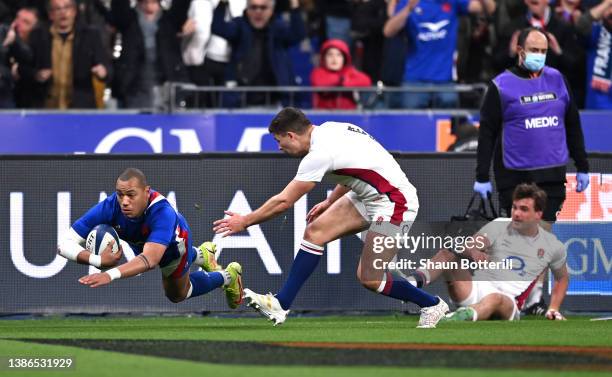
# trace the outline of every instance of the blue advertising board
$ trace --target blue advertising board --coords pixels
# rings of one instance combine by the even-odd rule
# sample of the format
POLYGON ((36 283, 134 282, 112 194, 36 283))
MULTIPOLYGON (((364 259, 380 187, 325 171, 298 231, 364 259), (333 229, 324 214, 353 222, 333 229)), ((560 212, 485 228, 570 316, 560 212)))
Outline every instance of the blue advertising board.
MULTIPOLYGON (((220 113, 168 115, 164 114, 74 114, 8 113, 0 114, 2 134, 0 141, 0 154, 99 153, 192 153, 212 151, 275 151, 277 147, 273 139, 267 132, 267 127, 275 112, 250 113, 220 113)), ((441 113, 359 113, 351 114, 330 112, 307 114, 315 124, 331 121, 349 122, 361 126, 391 151, 430 152, 441 150, 439 140, 444 132, 440 125, 449 123, 450 115, 441 113)), ((589 151, 612 151, 612 125, 609 124, 612 114, 607 112, 588 112, 582 114, 586 145, 589 151)))
POLYGON ((553 232, 565 245, 567 249, 567 265, 570 276, 570 282, 567 293, 569 295, 612 295, 612 235, 610 222, 561 222, 554 225, 553 232))
MULTIPOLYGON (((0 282, 0 315, 15 313, 135 313, 227 311, 225 296, 220 291, 175 305, 164 297, 158 274, 151 272, 113 282, 112 286, 93 290, 76 282, 82 275, 98 271, 93 267, 69 262, 57 254, 57 245, 60 237, 76 219, 114 190, 115 177, 126 167, 134 166, 143 170, 153 188, 166 197, 188 221, 195 245, 207 240, 217 243, 220 263, 240 262, 244 270, 244 285, 256 292, 277 292, 286 279, 302 240, 308 210, 325 198, 334 186, 329 181, 318 185, 281 216, 250 227, 247 231, 226 238, 213 234, 212 225, 226 210, 242 213, 250 212, 282 189, 295 174, 300 159, 271 154, 234 154, 133 155, 5 156, 0 164, 0 282)), ((416 311, 416 306, 374 294, 363 287, 355 275, 363 245, 357 236, 348 236, 327 244, 321 262, 294 302, 293 309, 325 311, 416 311)), ((555 233, 568 246, 571 295, 564 300, 563 310, 611 312, 612 304, 611 270, 612 263, 610 222, 563 222, 555 225, 555 233)), ((410 154, 397 155, 401 169, 412 172, 410 179, 419 189, 419 214, 417 228, 446 220, 453 214, 462 213, 471 194, 472 159, 458 154, 439 154, 423 157, 410 154), (439 190, 440 187, 453 187, 453 190, 439 190)), ((447 288, 441 280, 427 287, 428 292, 447 298, 447 288)), ((597 170, 612 171, 610 158, 595 157, 592 161, 597 170)), ((123 254, 126 262, 135 256, 126 249, 123 254)))

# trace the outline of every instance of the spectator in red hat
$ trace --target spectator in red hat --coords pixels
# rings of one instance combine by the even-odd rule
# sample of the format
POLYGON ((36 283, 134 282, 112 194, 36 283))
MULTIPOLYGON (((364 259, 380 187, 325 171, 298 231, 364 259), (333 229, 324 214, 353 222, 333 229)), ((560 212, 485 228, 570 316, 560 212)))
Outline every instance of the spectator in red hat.
MULTIPOLYGON (((330 39, 323 44, 320 53, 320 65, 311 72, 311 84, 315 87, 364 87, 371 86, 371 79, 364 73, 359 71, 352 65, 352 61, 349 49, 347 45, 344 41, 337 39, 330 39)), ((313 103, 313 107, 319 109, 355 109, 357 106, 357 98, 358 94, 355 92, 320 92, 314 94, 313 103)))

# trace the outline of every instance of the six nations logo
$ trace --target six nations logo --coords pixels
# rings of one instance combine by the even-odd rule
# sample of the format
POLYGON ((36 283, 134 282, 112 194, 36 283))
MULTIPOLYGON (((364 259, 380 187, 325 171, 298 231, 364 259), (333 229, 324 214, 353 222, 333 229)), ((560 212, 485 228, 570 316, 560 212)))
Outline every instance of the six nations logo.
POLYGON ((520 103, 524 105, 525 104, 529 104, 545 102, 552 101, 556 100, 557 98, 556 94, 552 92, 546 92, 544 93, 536 93, 532 95, 524 96, 520 96, 520 103))

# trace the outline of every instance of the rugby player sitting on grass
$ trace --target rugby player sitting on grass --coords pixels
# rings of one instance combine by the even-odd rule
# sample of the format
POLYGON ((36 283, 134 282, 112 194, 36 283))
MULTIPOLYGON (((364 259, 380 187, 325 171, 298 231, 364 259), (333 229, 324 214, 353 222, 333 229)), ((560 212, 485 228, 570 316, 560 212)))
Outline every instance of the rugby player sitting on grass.
POLYGON ((515 320, 519 319, 520 311, 530 291, 537 282, 539 277, 547 268, 551 269, 555 282, 546 316, 550 320, 565 320, 559 310, 566 293, 569 282, 565 246, 551 233, 542 228, 540 223, 546 203, 546 193, 535 184, 520 184, 514 189, 511 219, 499 218, 482 227, 474 237, 483 248, 469 248, 462 253, 455 253, 445 249, 438 252, 431 260, 434 264, 442 265, 465 258, 475 261, 510 262, 510 269, 480 269, 472 272, 468 269, 418 269, 409 276, 407 280, 415 282, 418 288, 429 284, 441 275, 445 277, 451 299, 459 306, 458 310, 447 315, 443 320, 458 321, 464 320, 471 321, 492 319, 515 320))

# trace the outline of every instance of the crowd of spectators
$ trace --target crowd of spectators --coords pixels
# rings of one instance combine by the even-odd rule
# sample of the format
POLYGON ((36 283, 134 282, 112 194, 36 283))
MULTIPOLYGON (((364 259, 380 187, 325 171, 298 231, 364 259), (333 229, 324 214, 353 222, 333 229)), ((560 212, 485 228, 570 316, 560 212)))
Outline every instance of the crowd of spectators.
MULTIPOLYGON (((103 108, 110 94, 120 108, 150 109, 159 105, 162 84, 169 82, 191 83, 200 86, 251 87, 310 85, 317 87, 413 87, 465 83, 484 83, 516 63, 518 32, 528 26, 540 28, 550 41, 546 64, 559 70, 566 76, 578 107, 590 109, 612 109, 612 0, 10 0, 0 0, 0 108, 103 108)), ((385 105, 398 108, 464 107, 470 100, 469 96, 445 91, 430 93, 416 91, 385 101, 385 105)), ((322 92, 315 92, 306 101, 316 108, 355 109, 369 97, 358 92, 322 92)), ((265 95, 256 92, 247 94, 246 104, 255 106, 287 99, 281 94, 265 95)), ((244 106, 245 98, 239 100, 235 93, 223 92, 222 107, 244 106)), ((219 106, 219 96, 211 96, 203 101, 204 106, 219 106)))

